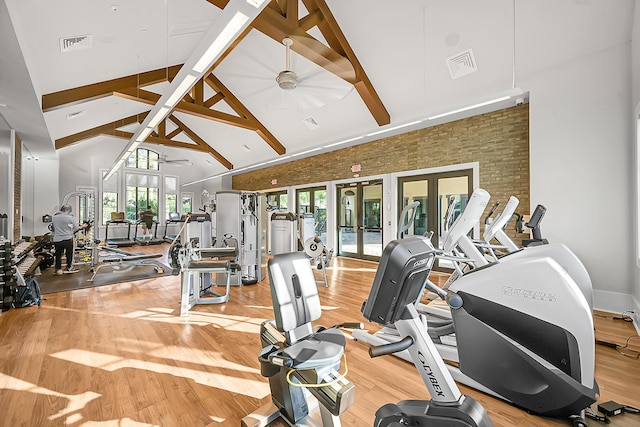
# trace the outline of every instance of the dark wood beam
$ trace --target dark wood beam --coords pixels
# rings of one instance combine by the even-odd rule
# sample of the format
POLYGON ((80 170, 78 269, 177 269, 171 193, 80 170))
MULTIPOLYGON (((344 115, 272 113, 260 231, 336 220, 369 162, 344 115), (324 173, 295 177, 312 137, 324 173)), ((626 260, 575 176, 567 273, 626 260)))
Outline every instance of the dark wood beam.
POLYGON ((109 96, 115 91, 127 88, 135 88, 142 87, 168 80, 171 81, 180 69, 182 65, 176 65, 171 67, 159 69, 142 73, 96 83, 43 95, 42 98, 42 111, 46 112, 67 106, 82 103, 109 96))
POLYGON ((275 152, 281 155, 286 153, 286 149, 277 139, 242 103, 226 86, 212 74, 210 74, 205 78, 205 82, 217 92, 224 94, 226 103, 238 114, 246 118, 247 122, 251 124, 252 128, 257 132, 260 137, 264 139, 275 152))
POLYGON ((318 10, 322 13, 324 20, 318 27, 325 38, 333 49, 345 54, 349 61, 355 69, 357 77, 356 82, 353 83, 356 89, 374 117, 377 123, 382 126, 390 123, 390 115, 365 72, 332 13, 327 5, 325 0, 302 0, 305 6, 310 12, 318 10))
MULTIPOLYGON (((254 130, 251 125, 246 119, 223 112, 212 110, 202 105, 180 101, 173 110, 180 112, 196 116, 202 118, 219 122, 247 129, 254 130)), ((162 96, 149 91, 132 88, 128 88, 113 93, 113 95, 132 100, 145 103, 149 105, 155 105, 162 96)))
POLYGON ((209 144, 186 125, 173 115, 171 115, 170 120, 174 123, 180 128, 197 144, 203 149, 201 150, 209 153, 221 164, 230 170, 233 169, 233 164, 218 152, 214 149, 209 144))
POLYGON ((140 123, 145 119, 148 112, 147 112, 131 116, 106 124, 99 126, 71 135, 55 140, 55 149, 57 150, 83 140, 94 138, 110 130, 116 130, 121 127, 134 123, 140 123))
MULTIPOLYGON (((147 143, 160 145, 177 148, 187 149, 196 151, 201 152, 209 152, 199 145, 194 143, 189 143, 178 141, 168 139, 157 136, 150 136, 143 142, 147 143)), ((133 133, 124 131, 116 130, 111 130, 109 131, 103 132, 103 135, 107 135, 129 140, 133 137, 133 133)))

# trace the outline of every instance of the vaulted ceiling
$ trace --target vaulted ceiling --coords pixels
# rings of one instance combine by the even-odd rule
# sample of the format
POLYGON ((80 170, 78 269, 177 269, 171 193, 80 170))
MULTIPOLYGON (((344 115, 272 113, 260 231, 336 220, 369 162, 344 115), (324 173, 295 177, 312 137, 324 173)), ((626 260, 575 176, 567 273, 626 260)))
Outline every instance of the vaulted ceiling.
MULTIPOLYGON (((489 98, 517 87, 520 77, 605 48, 629 42, 634 1, 578 0, 406 0, 395 2, 381 0, 273 0, 156 129, 146 142, 179 149, 192 159, 209 159, 208 174, 264 164, 404 123, 489 98), (297 76, 297 88, 283 91, 275 80, 288 63, 297 76), (290 58, 282 40, 292 40, 290 58)), ((229 0, 188 0, 86 1, 6 0, 0 7, 0 114, 19 132, 29 149, 44 158, 91 141, 114 145, 113 160, 166 88, 229 0)), ((493 106, 513 105, 514 99, 493 106)))

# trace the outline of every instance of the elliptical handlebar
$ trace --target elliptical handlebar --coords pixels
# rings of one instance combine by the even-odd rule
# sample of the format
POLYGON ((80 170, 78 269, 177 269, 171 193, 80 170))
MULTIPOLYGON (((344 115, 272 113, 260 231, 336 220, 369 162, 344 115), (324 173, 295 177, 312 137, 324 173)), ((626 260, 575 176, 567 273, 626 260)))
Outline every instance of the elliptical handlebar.
POLYGON ((398 352, 406 350, 410 347, 415 343, 414 339, 410 336, 406 336, 401 340, 399 341, 377 346, 373 346, 369 348, 369 354, 371 358, 377 357, 398 352))

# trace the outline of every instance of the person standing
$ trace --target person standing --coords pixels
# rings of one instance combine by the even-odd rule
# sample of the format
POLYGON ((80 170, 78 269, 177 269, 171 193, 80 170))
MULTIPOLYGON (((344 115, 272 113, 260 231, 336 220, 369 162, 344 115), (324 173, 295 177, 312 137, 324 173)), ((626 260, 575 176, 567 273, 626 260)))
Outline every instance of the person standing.
POLYGON ((74 244, 73 240, 75 232, 88 226, 88 224, 77 225, 75 218, 71 214, 72 209, 70 205, 63 205, 58 213, 55 214, 52 219, 53 231, 53 242, 55 249, 55 275, 61 275, 64 273, 74 273, 80 271, 72 266, 73 260, 73 256, 74 244), (62 256, 64 252, 66 260, 66 269, 62 271, 62 256))
POLYGON ((146 210, 139 212, 139 217, 142 222, 143 232, 143 240, 147 240, 147 230, 149 233, 149 241, 153 235, 151 231, 153 224, 153 219, 155 214, 150 205, 147 205, 146 210))

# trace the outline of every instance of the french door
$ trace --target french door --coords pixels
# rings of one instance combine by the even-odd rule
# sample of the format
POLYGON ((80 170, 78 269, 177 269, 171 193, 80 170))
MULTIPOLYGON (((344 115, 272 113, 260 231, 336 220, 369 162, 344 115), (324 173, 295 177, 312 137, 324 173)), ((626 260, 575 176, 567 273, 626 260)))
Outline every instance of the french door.
POLYGON ((296 210, 297 214, 302 216, 312 214, 314 219, 314 231, 309 233, 311 235, 304 236, 303 241, 313 236, 314 233, 319 236, 323 244, 327 245, 327 232, 326 228, 327 214, 327 193, 325 185, 320 187, 313 187, 296 189, 296 210))
POLYGON ((382 180, 357 182, 338 185, 336 193, 338 244, 337 251, 338 255, 377 261, 381 256, 383 247, 382 224, 382 180))
MULTIPOLYGON (((472 192, 473 186, 471 169, 464 170, 398 178, 398 212, 402 212, 404 207, 414 202, 420 202, 416 210, 415 221, 406 233, 408 235, 431 235, 432 242, 435 247, 439 247, 449 227, 465 209, 469 197, 472 192)), ((442 271, 450 271, 451 265, 447 261, 437 260, 434 269, 442 271)))

